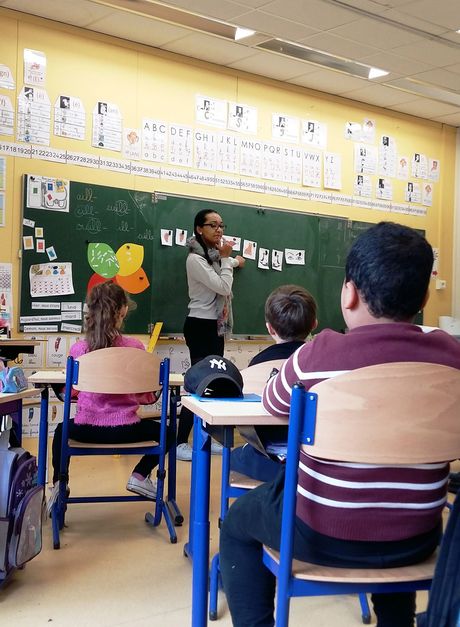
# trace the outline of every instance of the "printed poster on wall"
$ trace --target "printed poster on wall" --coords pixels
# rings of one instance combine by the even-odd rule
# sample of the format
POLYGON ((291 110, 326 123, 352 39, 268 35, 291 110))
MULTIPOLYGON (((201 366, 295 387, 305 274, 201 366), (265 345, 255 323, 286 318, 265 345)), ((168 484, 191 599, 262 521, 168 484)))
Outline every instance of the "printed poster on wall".
POLYGON ((46 91, 42 88, 24 86, 18 97, 18 106, 16 136, 19 141, 49 146, 50 142, 51 106, 49 98, 46 91))
POLYGON ((7 65, 0 64, 0 88, 12 90, 16 89, 15 88, 15 83, 14 78, 10 69, 7 65))
POLYGON ((123 156, 128 159, 137 160, 141 160, 141 143, 140 139, 141 135, 140 129, 136 128, 129 128, 125 127, 123 130, 123 156))
POLYGON ((46 56, 44 52, 28 49, 24 49, 24 83, 28 85, 37 86, 44 86, 46 79, 46 56))
POLYGON ((306 143, 313 147, 324 149, 327 147, 327 125, 316 120, 302 120, 302 130, 301 137, 302 143, 306 143))
POLYGON ((54 134, 60 136, 80 140, 84 140, 85 136, 86 116, 84 106, 80 98, 67 95, 59 95, 55 102, 54 109, 54 134))
POLYGON ((102 101, 98 101, 93 110, 92 146, 120 152, 122 148, 122 117, 118 106, 113 103, 102 101))
POLYGON ((298 118, 278 113, 272 113, 272 139, 280 139, 291 142, 298 143, 299 139, 299 120, 298 118))
POLYGON ((27 175, 27 197, 26 204, 28 208, 33 208, 40 209, 63 212, 69 212, 69 181, 64 179, 51 178, 32 175, 27 175))
POLYGON ((74 294, 72 267, 72 262, 61 262, 57 264, 49 263, 31 265, 29 270, 30 294, 32 298, 74 294))
POLYGON ((227 124, 227 101, 211 98, 207 96, 197 95, 195 97, 195 119, 197 123, 209 125, 221 128, 226 128, 227 124))
POLYGON ((14 111, 12 103, 10 98, 6 95, 0 94, 0 135, 14 135, 14 111))
POLYGON ((166 162, 167 148, 168 123, 158 119, 144 118, 142 124, 142 158, 148 160, 158 162, 166 162))
POLYGON ((228 124, 227 122, 228 129, 251 134, 257 134, 257 109, 248 105, 232 102, 228 103, 228 124))

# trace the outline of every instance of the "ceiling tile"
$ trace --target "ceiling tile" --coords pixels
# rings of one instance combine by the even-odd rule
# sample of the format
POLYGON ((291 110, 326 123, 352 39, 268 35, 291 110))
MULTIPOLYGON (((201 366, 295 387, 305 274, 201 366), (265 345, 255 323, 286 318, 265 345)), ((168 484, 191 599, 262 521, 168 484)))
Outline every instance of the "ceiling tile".
POLYGON ((100 32, 132 41, 136 41, 143 44, 156 47, 160 47, 167 43, 181 38, 190 34, 190 30, 134 14, 127 13, 115 12, 108 16, 92 23, 89 28, 94 31, 100 32))
POLYGON ((72 2, 57 2, 53 0, 7 0, 2 6, 18 11, 28 13, 53 20, 78 26, 85 27, 94 20, 110 14, 113 10, 112 8, 96 4, 88 0, 80 0, 72 2))
POLYGON ((460 126, 460 110, 459 112, 442 116, 440 116, 433 118, 437 121, 442 123, 447 124, 454 126, 460 126))
POLYGON ((285 58, 285 57, 268 52, 258 51, 251 56, 237 62, 230 64, 232 68, 265 76, 278 80, 287 80, 295 76, 312 72, 317 70, 316 66, 303 62, 285 58))
POLYGON ((301 43, 309 47, 334 55, 354 60, 359 60, 363 57, 376 53, 376 49, 335 35, 330 32, 323 32, 303 39, 301 43))
POLYGON ((442 115, 454 114, 458 112, 458 107, 424 98, 420 98, 406 103, 396 104, 390 107, 393 111, 394 110, 424 118, 433 119, 442 115))
POLYGON ((441 35, 446 32, 446 28, 423 19, 423 13, 417 15, 413 15, 408 19, 407 15, 399 10, 390 9, 381 14, 385 18, 405 26, 409 32, 411 28, 420 30, 423 33, 428 33, 436 35, 441 35))
POLYGON ((350 24, 343 25, 332 30, 333 34, 383 50, 391 50, 396 46, 403 45, 420 41, 421 37, 406 31, 400 28, 394 27, 381 22, 377 19, 360 19, 350 24))
POLYGON ((434 66, 400 56, 386 52, 379 52, 362 59, 363 63, 389 71, 404 76, 410 76, 416 73, 430 70, 434 66))
POLYGON ((457 73, 455 74, 460 74, 460 63, 458 63, 456 64, 450 65, 445 67, 444 69, 450 72, 457 73))
POLYGON ((276 0, 263 7, 264 12, 295 21, 316 29, 330 29, 340 25, 355 21, 357 18, 355 13, 337 6, 333 6, 329 3, 321 0, 288 0, 276 0))
POLYGON ((294 84, 306 87, 320 91, 333 94, 342 94, 363 87, 367 81, 337 72, 325 70, 318 70, 310 74, 296 77, 288 81, 294 84))
POLYGON ((417 98, 415 95, 403 91, 383 85, 373 84, 359 89, 348 92, 345 92, 341 95, 354 100, 361 101, 378 106, 387 107, 397 104, 408 102, 417 98))
POLYGON ((258 31, 258 32, 268 34, 274 37, 282 38, 291 41, 296 42, 307 36, 317 33, 318 31, 308 26, 289 20, 284 19, 261 11, 254 11, 241 15, 237 17, 237 21, 238 25, 258 31))
POLYGON ((255 9, 256 8, 260 8, 270 4, 272 0, 231 0, 232 3, 241 7, 247 8, 250 7, 255 9))
POLYGON ((453 63, 460 63, 460 47, 457 48, 452 45, 446 45, 431 41, 425 40, 426 41, 417 42, 413 44, 401 46, 394 49, 393 53, 401 56, 405 56, 410 59, 418 60, 434 66, 439 66, 443 67, 453 63))
POLYGON ((239 7, 232 2, 225 0, 219 0, 217 3, 216 0, 167 0, 167 2, 158 2, 161 4, 170 5, 188 12, 196 13, 203 16, 210 17, 226 21, 230 21, 241 12, 241 7, 239 7))
POLYGON ((414 80, 418 80, 429 84, 438 86, 455 91, 458 93, 460 92, 460 82, 458 74, 438 68, 439 69, 418 73, 411 76, 414 80))
POLYGON ((252 52, 250 48, 209 35, 201 33, 188 31, 188 35, 178 40, 164 44, 162 48, 169 51, 215 63, 222 65, 229 65, 236 61, 248 57, 252 52))
POLYGON ((435 2, 432 0, 418 0, 414 2, 410 2, 398 8, 401 13, 415 17, 422 16, 425 21, 442 26, 448 29, 460 28, 460 13, 458 0, 443 0, 440 2, 435 2))

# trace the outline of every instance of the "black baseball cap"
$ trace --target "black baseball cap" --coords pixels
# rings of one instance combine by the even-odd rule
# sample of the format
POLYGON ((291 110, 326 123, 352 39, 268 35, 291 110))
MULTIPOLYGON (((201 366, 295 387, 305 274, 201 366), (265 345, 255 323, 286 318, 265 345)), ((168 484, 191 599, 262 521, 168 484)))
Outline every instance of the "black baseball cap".
POLYGON ((199 396, 215 398, 234 398, 243 396, 243 381, 241 373, 235 365, 229 360, 224 357, 217 355, 210 355, 205 358, 194 365, 187 371, 184 377, 184 386, 185 390, 199 396))

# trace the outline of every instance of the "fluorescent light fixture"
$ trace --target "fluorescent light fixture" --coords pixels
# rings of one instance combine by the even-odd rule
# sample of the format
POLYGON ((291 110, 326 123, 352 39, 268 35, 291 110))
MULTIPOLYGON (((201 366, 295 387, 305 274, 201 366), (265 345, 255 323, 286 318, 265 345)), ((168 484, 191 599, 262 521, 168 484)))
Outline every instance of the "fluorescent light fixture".
POLYGON ((259 44, 255 47, 273 52, 289 57, 304 61, 325 68, 338 71, 349 75, 364 79, 372 79, 387 75, 387 71, 375 68, 340 57, 301 45, 279 39, 272 39, 259 44))
POLYGON ((371 80, 377 78, 388 75, 390 73, 387 71, 372 67, 369 70, 368 78, 371 80))
POLYGON ((401 78, 382 84, 410 93, 429 98, 438 102, 443 102, 460 108, 460 94, 452 91, 409 78, 401 78))
POLYGON ((247 28, 236 27, 235 35, 234 37, 235 41, 238 41, 245 38, 250 37, 255 34, 255 30, 245 29, 247 28))

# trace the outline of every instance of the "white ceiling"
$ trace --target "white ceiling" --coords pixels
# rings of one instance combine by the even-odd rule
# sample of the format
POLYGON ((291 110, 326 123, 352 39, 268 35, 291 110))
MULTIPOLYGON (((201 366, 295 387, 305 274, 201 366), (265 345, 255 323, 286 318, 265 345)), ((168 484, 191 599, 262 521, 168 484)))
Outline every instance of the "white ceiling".
POLYGON ((163 2, 147 0, 0 0, 0 6, 62 22, 173 52, 279 80, 460 127, 460 33, 460 3, 456 0, 296 0, 170 0, 163 2), (275 37, 389 71, 388 75, 372 81, 352 76, 254 47, 261 40, 275 37), (172 7, 254 30, 267 36, 238 42, 161 20, 141 14, 149 9, 153 10, 159 5, 172 7), (432 87, 428 97, 412 91, 417 85, 432 87))

